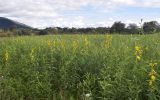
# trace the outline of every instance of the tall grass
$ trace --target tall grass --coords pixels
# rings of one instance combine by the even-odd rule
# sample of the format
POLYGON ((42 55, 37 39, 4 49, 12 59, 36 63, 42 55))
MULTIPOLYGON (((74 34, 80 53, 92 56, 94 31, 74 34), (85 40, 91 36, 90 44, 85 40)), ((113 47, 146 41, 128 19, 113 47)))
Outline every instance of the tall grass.
POLYGON ((0 39, 0 100, 159 100, 160 98, 160 53, 160 37, 158 33, 154 35, 112 35, 64 35, 48 36, 16 37, 4 38, 0 39))

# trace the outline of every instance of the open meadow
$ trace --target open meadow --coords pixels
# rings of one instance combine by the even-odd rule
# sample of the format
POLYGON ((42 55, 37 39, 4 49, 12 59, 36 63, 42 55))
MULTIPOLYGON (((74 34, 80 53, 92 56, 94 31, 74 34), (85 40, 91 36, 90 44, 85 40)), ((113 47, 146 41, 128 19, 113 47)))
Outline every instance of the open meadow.
POLYGON ((146 35, 59 35, 37 36, 9 37, 4 38, 0 38, 0 100, 160 100, 160 34, 146 35))

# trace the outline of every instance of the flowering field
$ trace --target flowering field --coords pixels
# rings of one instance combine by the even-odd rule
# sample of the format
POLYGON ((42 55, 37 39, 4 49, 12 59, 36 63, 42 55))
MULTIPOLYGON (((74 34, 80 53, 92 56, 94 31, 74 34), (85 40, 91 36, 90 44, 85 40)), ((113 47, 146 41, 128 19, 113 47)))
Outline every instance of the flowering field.
POLYGON ((19 37, 1 38, 0 41, 0 100, 159 100, 160 98, 160 37, 159 33, 154 35, 63 35, 45 36, 19 37))

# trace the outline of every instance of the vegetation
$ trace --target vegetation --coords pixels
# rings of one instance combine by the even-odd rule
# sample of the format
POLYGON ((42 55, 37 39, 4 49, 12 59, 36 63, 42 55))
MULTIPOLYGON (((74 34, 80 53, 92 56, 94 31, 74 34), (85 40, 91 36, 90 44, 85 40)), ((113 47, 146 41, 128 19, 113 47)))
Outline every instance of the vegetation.
POLYGON ((0 40, 0 100, 120 100, 159 100, 160 98, 160 53, 160 34, 148 35, 118 35, 65 35, 37 36, 14 37, 2 38, 0 40))
POLYGON ((150 21, 152 22, 145 22, 143 26, 143 28, 144 32, 149 33, 154 33, 158 31, 160 31, 160 28, 158 22, 154 21, 150 21))
POLYGON ((124 32, 125 28, 125 24, 120 22, 115 22, 112 26, 110 30, 110 33, 119 33, 119 34, 124 32))
POLYGON ((119 21, 114 23, 111 27, 102 27, 92 28, 94 27, 86 28, 71 28, 63 27, 65 28, 57 27, 52 27, 44 29, 39 30, 41 29, 24 28, 18 28, 14 27, 8 28, 3 29, 3 27, 0 31, 0 37, 13 36, 30 35, 44 35, 61 34, 105 34, 107 33, 112 34, 116 33, 121 34, 151 34, 155 33, 160 32, 160 25, 157 21, 145 22, 143 24, 143 20, 142 19, 140 23, 140 27, 133 23, 129 24, 128 26, 123 23, 119 21))

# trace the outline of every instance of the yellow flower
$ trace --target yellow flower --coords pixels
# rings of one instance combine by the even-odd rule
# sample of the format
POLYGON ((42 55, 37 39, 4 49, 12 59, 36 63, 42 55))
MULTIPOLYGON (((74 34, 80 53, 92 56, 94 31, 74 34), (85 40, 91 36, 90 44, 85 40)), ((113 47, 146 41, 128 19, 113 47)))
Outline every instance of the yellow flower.
POLYGON ((89 43, 88 38, 86 37, 84 38, 85 46, 88 47, 89 43))
POLYGON ((32 63, 34 61, 35 57, 34 58, 34 53, 35 51, 33 47, 31 50, 30 56, 31 58, 32 63))
POLYGON ((155 81, 156 77, 153 75, 151 75, 151 80, 154 81, 155 81))
POLYGON ((152 68, 157 66, 157 63, 151 63, 149 64, 152 68))
POLYGON ((109 48, 111 46, 112 40, 112 36, 110 35, 106 35, 105 40, 105 47, 109 48))
POLYGON ((72 45, 73 49, 73 54, 75 52, 78 47, 78 45, 76 41, 73 41, 72 45))
POLYGON ((135 46, 135 50, 138 51, 140 51, 141 47, 140 49, 140 46, 135 46))
POLYGON ((135 47, 135 51, 136 61, 140 61, 142 56, 142 52, 143 52, 141 48, 141 46, 137 45, 135 47))
POLYGON ((19 38, 18 39, 17 37, 16 42, 21 43, 23 42, 23 40, 19 38))
POLYGON ((52 44, 50 40, 47 42, 48 47, 51 47, 52 44))
POLYGON ((7 63, 9 58, 9 54, 7 50, 6 49, 4 55, 4 59, 5 65, 7 63))
POLYGON ((157 74, 155 70, 153 68, 152 70, 149 74, 149 76, 154 75, 156 76, 157 74))
POLYGON ((141 60, 141 57, 140 56, 136 56, 136 60, 139 61, 141 60))
POLYGON ((155 82, 157 73, 155 70, 155 68, 157 65, 157 63, 155 63, 151 62, 150 64, 149 62, 149 66, 151 66, 151 72, 149 74, 150 79, 149 80, 149 85, 151 89, 152 90, 154 86, 153 82, 155 82))

